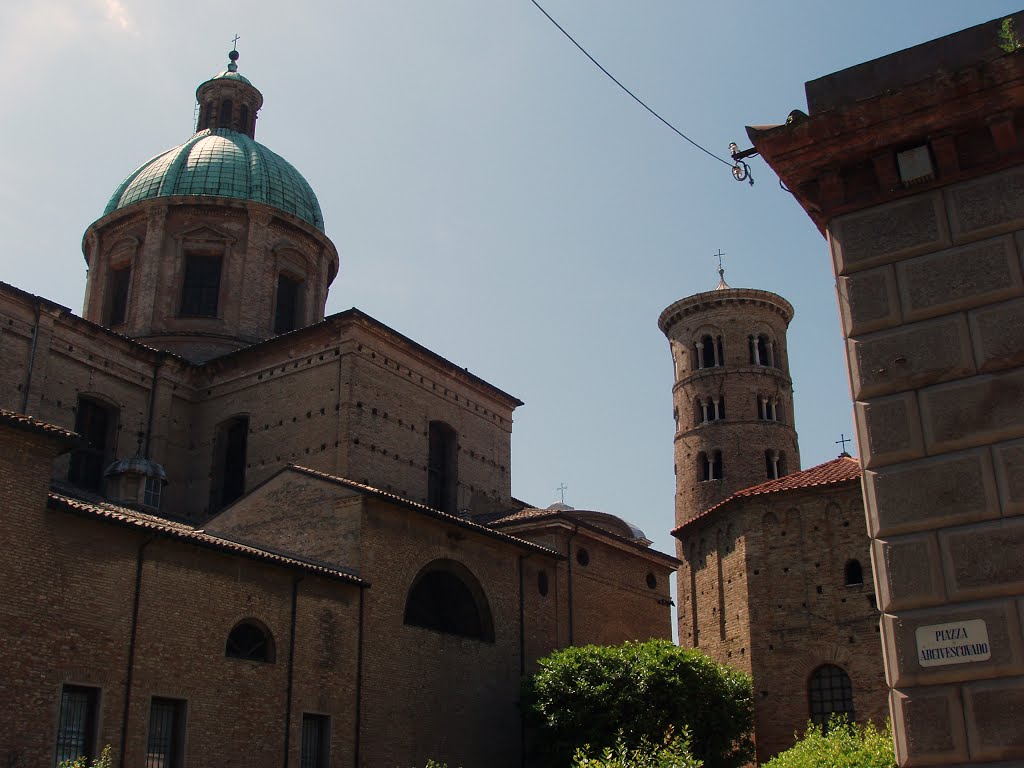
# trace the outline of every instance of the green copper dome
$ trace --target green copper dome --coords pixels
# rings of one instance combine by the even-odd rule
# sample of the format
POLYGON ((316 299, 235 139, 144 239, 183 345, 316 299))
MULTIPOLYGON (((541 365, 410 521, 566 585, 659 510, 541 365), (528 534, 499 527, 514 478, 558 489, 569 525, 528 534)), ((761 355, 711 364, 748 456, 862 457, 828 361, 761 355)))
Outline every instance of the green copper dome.
POLYGON ((181 196, 201 196, 247 200, 263 203, 293 215, 324 231, 324 221, 318 201, 311 187, 301 174, 288 162, 244 133, 224 128, 200 130, 186 142, 149 160, 124 180, 110 199, 104 211, 104 216, 133 204, 158 197, 181 196))

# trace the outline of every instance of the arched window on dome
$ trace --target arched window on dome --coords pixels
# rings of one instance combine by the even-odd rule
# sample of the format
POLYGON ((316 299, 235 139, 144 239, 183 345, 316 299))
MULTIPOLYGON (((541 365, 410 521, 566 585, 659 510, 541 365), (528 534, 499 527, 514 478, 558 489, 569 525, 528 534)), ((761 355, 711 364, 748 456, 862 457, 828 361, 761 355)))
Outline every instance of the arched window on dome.
POLYGON ((494 643, 494 629, 488 602, 479 582, 465 566, 453 560, 439 559, 427 564, 415 578, 407 595, 403 620, 404 624, 447 634, 476 639, 490 643, 494 643))
POLYGON ((301 279, 286 273, 281 273, 278 277, 275 300, 274 334, 281 334, 294 330, 302 325, 303 283, 301 279))
POLYGON ((808 696, 811 721, 821 726, 826 726, 832 714, 845 715, 852 721, 855 717, 854 713, 852 683, 847 673, 840 667, 830 664, 825 664, 814 670, 808 682, 808 696))
POLYGON ((200 117, 200 127, 204 129, 212 128, 214 124, 214 102, 210 100, 207 101, 200 117))
POLYGON ((239 111, 239 132, 251 135, 249 123, 250 118, 249 115, 249 108, 247 104, 241 104, 239 111))

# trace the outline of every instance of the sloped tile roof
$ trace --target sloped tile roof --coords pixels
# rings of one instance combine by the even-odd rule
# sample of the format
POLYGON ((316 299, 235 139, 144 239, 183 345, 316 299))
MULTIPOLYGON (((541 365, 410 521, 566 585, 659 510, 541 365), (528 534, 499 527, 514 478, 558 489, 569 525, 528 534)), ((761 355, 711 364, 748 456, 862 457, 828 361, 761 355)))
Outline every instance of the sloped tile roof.
POLYGON ((859 461, 855 457, 841 456, 828 462, 738 491, 711 507, 703 511, 672 530, 672 535, 677 535, 686 527, 738 499, 843 483, 859 480, 862 473, 859 461))
POLYGON ((213 535, 186 523, 169 520, 105 502, 88 501, 51 490, 48 501, 49 508, 106 521, 124 526, 147 530, 155 534, 177 539, 196 545, 223 551, 282 566, 297 569, 360 586, 368 586, 367 582, 351 573, 332 567, 226 538, 221 535, 213 535))
POLYGON ((81 441, 80 436, 74 432, 33 417, 6 410, 0 408, 0 423, 31 432, 52 436, 70 443, 77 443, 81 441))

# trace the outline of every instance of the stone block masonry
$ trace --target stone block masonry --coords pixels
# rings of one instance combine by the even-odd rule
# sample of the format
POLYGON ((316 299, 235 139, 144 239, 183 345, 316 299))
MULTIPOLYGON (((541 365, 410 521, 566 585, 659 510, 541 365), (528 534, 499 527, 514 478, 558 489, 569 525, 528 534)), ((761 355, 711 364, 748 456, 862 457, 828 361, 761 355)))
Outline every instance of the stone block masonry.
POLYGON ((807 84, 809 103, 821 106, 785 127, 748 130, 756 147, 827 237, 835 271, 863 464, 866 514, 882 624, 882 639, 899 764, 904 766, 1014 764, 1024 760, 1024 660, 1021 637, 1024 578, 1020 516, 1024 508, 1024 286, 1024 53, 1002 53, 996 45, 1000 19, 807 84), (939 627, 940 638, 982 633, 985 653, 934 653, 922 662, 921 627, 939 627), (925 175, 902 179, 897 159, 911 149, 927 160, 925 175))

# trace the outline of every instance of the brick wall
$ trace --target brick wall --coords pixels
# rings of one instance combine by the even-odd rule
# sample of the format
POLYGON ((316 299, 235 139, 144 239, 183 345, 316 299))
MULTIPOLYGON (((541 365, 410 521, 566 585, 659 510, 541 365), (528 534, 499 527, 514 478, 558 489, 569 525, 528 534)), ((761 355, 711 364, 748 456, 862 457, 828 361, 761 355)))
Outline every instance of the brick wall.
POLYGON ((335 763, 348 765, 353 758, 359 588, 179 542, 45 508, 52 443, 0 427, 6 450, 0 463, 1 522, 5 530, 14 531, 0 557, 8 593, 0 608, 0 625, 5 629, 0 651, 6 693, 0 706, 0 756, 13 764, 44 765, 53 761, 61 686, 70 683, 99 689, 98 745, 111 744, 118 754, 124 732, 128 765, 143 762, 151 697, 182 698, 186 708, 186 764, 235 764, 280 766, 284 752, 292 589, 297 584, 294 672, 291 712, 292 759, 296 759, 302 711, 329 714, 335 763), (256 618, 270 628, 277 654, 272 664, 225 657, 225 641, 232 627, 243 618, 256 618), (142 559, 127 728, 123 730, 137 568, 142 559))
POLYGON ((841 667, 851 677, 855 718, 881 725, 887 716, 887 688, 882 670, 878 638, 878 614, 871 577, 869 540, 862 529, 863 507, 859 484, 849 481, 841 487, 787 492, 736 499, 686 528, 681 546, 687 554, 680 591, 680 644, 698 647, 718 661, 745 671, 753 677, 757 755, 762 762, 792 745, 794 733, 803 731, 811 715, 808 692, 810 677, 824 663, 841 667), (846 564, 856 559, 862 567, 863 583, 846 584, 846 564), (698 632, 694 642, 694 615, 698 632))

